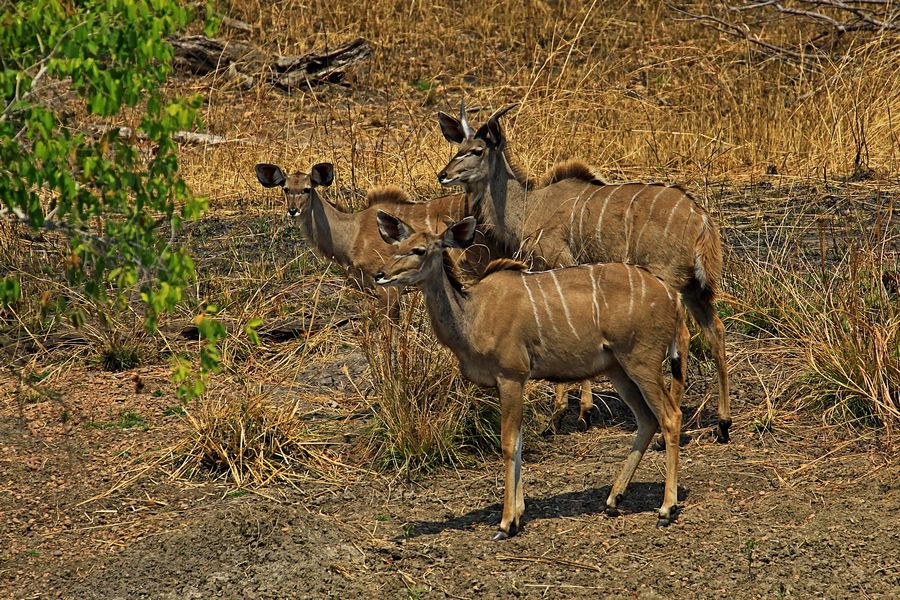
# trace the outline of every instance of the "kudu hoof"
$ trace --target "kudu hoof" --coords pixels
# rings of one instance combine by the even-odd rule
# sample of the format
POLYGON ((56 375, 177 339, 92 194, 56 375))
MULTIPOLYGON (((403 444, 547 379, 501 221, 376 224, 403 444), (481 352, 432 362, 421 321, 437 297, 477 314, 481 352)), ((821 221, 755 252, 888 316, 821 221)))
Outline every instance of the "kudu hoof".
POLYGON ((516 535, 520 528, 514 524, 510 524, 508 532, 501 529, 492 537, 492 541, 500 541, 508 539, 516 535))
POLYGON ((594 404, 591 409, 579 415, 578 423, 578 427, 581 432, 585 432, 591 427, 594 422, 595 416, 599 414, 599 408, 594 404))
POLYGON ((676 522, 676 518, 678 513, 678 506, 673 506, 670 510, 668 516, 659 515, 658 520, 656 526, 658 528, 668 527, 672 523, 676 522))
POLYGON ((716 430, 716 441, 719 443, 724 444, 728 443, 730 439, 729 430, 733 422, 729 419, 730 420, 723 420, 719 421, 716 430))
POLYGON ((605 514, 609 517, 619 517, 621 514, 620 510, 616 507, 613 507, 607 506, 605 510, 605 514))
POLYGON ((650 447, 650 449, 657 452, 665 451, 666 447, 666 443, 664 438, 662 436, 658 436, 657 438, 650 447))

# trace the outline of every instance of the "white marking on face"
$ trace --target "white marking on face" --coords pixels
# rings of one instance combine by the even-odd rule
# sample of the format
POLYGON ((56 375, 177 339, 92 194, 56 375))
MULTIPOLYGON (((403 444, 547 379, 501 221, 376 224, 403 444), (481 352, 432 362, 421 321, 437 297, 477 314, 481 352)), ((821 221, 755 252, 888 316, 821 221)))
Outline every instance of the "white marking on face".
POLYGON ((532 307, 536 328, 541 346, 544 346, 544 341, 541 330, 542 329, 537 307, 532 293, 527 283, 527 279, 525 273, 520 273, 522 282, 530 301, 532 307))
POLYGON ((570 328, 577 339, 581 339, 572 321, 571 315, 568 307, 567 302, 557 278, 555 271, 550 270, 550 273, 560 298, 561 303, 564 311, 565 316, 570 328))

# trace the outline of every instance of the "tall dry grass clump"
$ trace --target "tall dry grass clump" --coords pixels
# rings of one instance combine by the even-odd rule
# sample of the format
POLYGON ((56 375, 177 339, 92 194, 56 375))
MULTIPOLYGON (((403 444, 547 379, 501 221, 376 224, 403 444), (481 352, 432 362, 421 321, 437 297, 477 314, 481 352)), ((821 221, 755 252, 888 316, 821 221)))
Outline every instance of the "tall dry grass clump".
POLYGON ((435 337, 421 304, 421 297, 415 296, 410 301, 399 324, 390 333, 386 323, 369 319, 358 337, 368 362, 372 395, 367 400, 375 420, 368 432, 366 443, 377 465, 404 473, 424 471, 441 464, 460 464, 466 450, 496 450, 499 446, 499 411, 497 402, 493 395, 466 381, 459 372, 457 360, 435 337))
POLYGON ((783 350, 785 358, 799 367, 786 369, 792 379, 789 396, 797 407, 820 412, 824 420, 858 426, 882 426, 889 439, 900 425, 900 291, 898 287, 900 256, 892 206, 888 205, 879 214, 874 225, 858 225, 858 234, 850 240, 826 239, 822 230, 818 254, 806 251, 789 238, 776 247, 768 246, 762 260, 737 260, 734 271, 735 291, 741 310, 733 318, 748 331, 762 334, 783 350))
POLYGON ((176 461, 176 476, 191 476, 204 472, 226 477, 237 488, 260 487, 275 482, 294 482, 305 479, 334 480, 339 463, 329 455, 322 438, 310 429, 297 402, 275 403, 272 399, 257 393, 249 393, 244 397, 223 394, 217 397, 204 397, 185 408, 185 417, 189 426, 189 435, 172 451, 176 461))

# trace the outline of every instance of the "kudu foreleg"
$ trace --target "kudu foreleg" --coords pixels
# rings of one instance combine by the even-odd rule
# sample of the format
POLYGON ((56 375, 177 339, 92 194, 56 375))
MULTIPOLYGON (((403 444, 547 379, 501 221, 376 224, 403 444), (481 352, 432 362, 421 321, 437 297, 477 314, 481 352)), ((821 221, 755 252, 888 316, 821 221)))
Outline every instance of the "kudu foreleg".
POLYGON ((499 379, 497 385, 501 406, 501 445, 503 460, 504 482, 504 499, 502 515, 498 533, 494 536, 493 540, 503 540, 515 534, 519 528, 521 518, 524 512, 524 492, 521 475, 521 468, 523 437, 522 422, 524 395, 524 382, 507 379, 499 379))

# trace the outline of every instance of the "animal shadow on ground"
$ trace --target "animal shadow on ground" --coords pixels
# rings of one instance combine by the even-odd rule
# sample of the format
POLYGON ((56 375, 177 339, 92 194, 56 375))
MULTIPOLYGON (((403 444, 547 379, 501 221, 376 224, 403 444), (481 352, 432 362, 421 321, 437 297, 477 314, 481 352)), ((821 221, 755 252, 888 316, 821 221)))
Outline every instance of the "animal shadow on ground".
MULTIPOLYGON (((521 523, 522 531, 530 521, 589 515, 597 515, 603 518, 621 518, 605 516, 606 500, 609 494, 611 486, 607 485, 602 487, 561 493, 545 497, 526 498, 526 511, 521 523)), ((477 525, 499 525, 502 508, 502 503, 495 503, 486 507, 473 510, 461 515, 439 521, 415 521, 407 524, 404 535, 398 537, 395 541, 436 534, 446 530, 471 530, 477 525)), ((664 491, 664 483, 633 482, 629 486, 625 496, 619 506, 619 510, 623 515, 648 512, 656 512, 661 504, 664 491)), ((678 486, 678 501, 681 505, 689 494, 689 489, 678 486)), ((653 522, 648 521, 648 527, 653 527, 653 522)))

